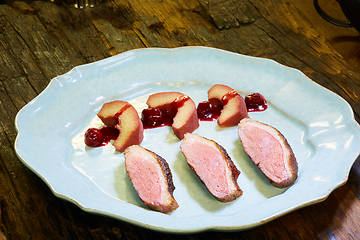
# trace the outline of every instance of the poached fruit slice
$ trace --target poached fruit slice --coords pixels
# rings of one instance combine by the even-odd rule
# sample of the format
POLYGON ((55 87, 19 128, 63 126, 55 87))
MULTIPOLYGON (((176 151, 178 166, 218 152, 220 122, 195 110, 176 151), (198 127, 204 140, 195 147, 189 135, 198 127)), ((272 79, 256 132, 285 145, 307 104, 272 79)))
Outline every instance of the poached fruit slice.
POLYGON ((128 147, 132 145, 136 145, 141 143, 143 139, 143 125, 140 119, 136 110, 130 103, 123 101, 113 101, 104 104, 101 109, 97 115, 102 120, 104 124, 110 127, 114 127, 119 130, 120 133, 113 143, 113 144, 117 151, 122 152, 128 147))
POLYGON ((221 101, 223 105, 223 108, 219 116, 217 121, 219 126, 223 127, 227 127, 236 126, 240 121, 242 119, 248 116, 247 108, 244 100, 242 96, 238 94, 235 90, 225 85, 217 84, 213 86, 208 90, 208 98, 209 100, 213 99, 217 99, 221 101))
POLYGON ((102 121, 106 126, 110 127, 114 127, 118 124, 118 120, 117 116, 114 116, 119 112, 120 112, 123 107, 127 106, 128 102, 124 101, 117 100, 115 101, 108 102, 103 104, 100 110, 97 115, 102 121))
POLYGON ((283 188, 292 185, 295 181, 297 177, 297 172, 298 170, 296 158, 290 146, 285 138, 278 130, 271 126, 249 118, 243 118, 238 125, 238 133, 243 146, 246 153, 250 158, 270 181, 274 186, 283 188))
POLYGON ((199 127, 199 120, 197 115, 196 106, 192 99, 182 93, 178 92, 159 92, 149 96, 146 103, 149 108, 158 108, 163 112, 165 116, 172 118, 172 128, 174 133, 180 140, 184 138, 184 134, 192 132, 199 127))

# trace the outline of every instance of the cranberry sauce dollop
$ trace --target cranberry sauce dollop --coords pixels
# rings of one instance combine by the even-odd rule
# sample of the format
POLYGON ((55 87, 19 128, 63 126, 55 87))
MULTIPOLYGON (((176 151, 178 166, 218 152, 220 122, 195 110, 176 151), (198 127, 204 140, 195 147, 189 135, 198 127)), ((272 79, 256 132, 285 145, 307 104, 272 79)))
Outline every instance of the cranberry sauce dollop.
POLYGON ((157 107, 152 108, 152 107, 143 110, 142 113, 141 120, 143 124, 144 129, 154 128, 157 127, 168 126, 172 125, 173 121, 173 119, 177 113, 178 109, 183 106, 185 102, 189 99, 189 97, 185 95, 176 98, 173 102, 157 107))
POLYGON ((245 101, 247 108, 248 112, 254 112, 265 111, 267 108, 268 107, 267 102, 263 95, 262 95, 259 93, 254 93, 250 94, 245 97, 245 101))
POLYGON ((116 128, 108 127, 103 127, 99 129, 97 128, 90 128, 86 131, 84 140, 86 145, 90 147, 98 147, 106 145, 110 140, 114 140, 118 137, 119 133, 119 132, 116 128))
POLYGON ((203 121, 210 121, 217 120, 223 108, 223 106, 227 104, 229 100, 238 95, 237 90, 232 90, 234 91, 230 91, 223 96, 221 100, 215 99, 217 98, 209 99, 209 101, 205 101, 198 104, 197 110, 198 118, 203 121))
POLYGON ((221 101, 217 99, 213 98, 215 99, 209 99, 209 101, 205 101, 198 104, 197 111, 198 118, 203 121, 211 121, 216 120, 219 116, 223 107, 223 105, 221 101))

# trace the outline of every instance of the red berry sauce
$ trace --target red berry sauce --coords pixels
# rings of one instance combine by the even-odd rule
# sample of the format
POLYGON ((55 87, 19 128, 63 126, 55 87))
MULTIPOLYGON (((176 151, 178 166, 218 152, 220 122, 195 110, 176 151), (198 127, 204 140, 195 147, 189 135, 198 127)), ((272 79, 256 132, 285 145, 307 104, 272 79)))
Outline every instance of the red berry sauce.
POLYGON ((114 119, 115 117, 116 119, 120 117, 119 116, 129 108, 132 106, 129 104, 127 104, 121 108, 119 112, 118 112, 114 115, 114 119))
POLYGON ((202 102, 198 104, 197 110, 198 118, 203 121, 211 121, 216 120, 219 116, 223 107, 223 106, 227 104, 229 100, 238 95, 237 90, 232 90, 234 91, 230 91, 223 96, 221 100, 215 99, 217 98, 210 99, 207 101, 202 102))
POLYGON ((184 95, 178 97, 170 104, 172 105, 177 109, 178 109, 183 106, 188 99, 191 99, 188 96, 184 95))
POLYGON ((236 90, 231 90, 233 91, 230 91, 223 96, 222 99, 222 104, 225 105, 229 102, 228 101, 238 95, 239 95, 236 90))
POLYGON ((118 137, 119 133, 119 132, 116 128, 108 127, 103 127, 99 129, 95 128, 90 128, 86 131, 84 140, 86 145, 90 147, 98 147, 106 145, 110 140, 114 140, 118 137))
POLYGON ((213 98, 215 99, 210 99, 209 101, 205 101, 198 104, 197 111, 198 118, 203 121, 211 121, 216 120, 219 116, 223 107, 223 105, 220 100, 213 98))
POLYGON ((248 112, 254 112, 265 111, 267 108, 268 107, 267 102, 263 95, 262 95, 259 93, 254 93, 250 94, 245 97, 245 101, 247 108, 248 112))
POLYGON ((142 115, 141 119, 143 123, 144 128, 153 128, 158 127, 164 125, 165 120, 164 117, 165 113, 159 108, 147 108, 142 111, 142 115))
POLYGON ((187 100, 191 98, 185 95, 182 96, 178 97, 172 102, 156 108, 148 108, 143 110, 141 120, 143 124, 144 129, 146 129, 165 126, 171 126, 173 122, 173 118, 174 118, 179 108, 182 107, 187 100))

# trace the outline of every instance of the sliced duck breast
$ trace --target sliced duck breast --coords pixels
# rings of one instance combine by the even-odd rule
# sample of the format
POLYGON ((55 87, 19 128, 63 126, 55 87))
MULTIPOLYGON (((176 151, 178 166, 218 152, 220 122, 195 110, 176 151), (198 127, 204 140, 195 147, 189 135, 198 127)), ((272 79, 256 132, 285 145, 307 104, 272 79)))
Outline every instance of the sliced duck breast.
POLYGON ((242 192, 237 183, 237 179, 240 173, 228 155, 225 149, 214 141, 207 139, 196 134, 186 133, 180 147, 190 167, 205 185, 209 192, 219 201, 226 202, 232 201, 242 195, 242 192))
POLYGON ((164 213, 168 213, 178 208, 178 204, 172 195, 175 188, 172 179, 172 175, 167 162, 163 158, 149 150, 146 149, 138 145, 134 145, 127 148, 124 153, 125 155, 125 165, 127 173, 135 189, 143 203, 151 209, 164 213))
POLYGON ((263 173, 271 182, 275 186, 283 188, 292 185, 295 181, 297 177, 297 172, 298 170, 296 158, 290 146, 285 138, 278 130, 271 126, 249 118, 242 119, 238 126, 238 130, 239 136, 244 148, 244 150, 250 158, 259 168, 263 173))

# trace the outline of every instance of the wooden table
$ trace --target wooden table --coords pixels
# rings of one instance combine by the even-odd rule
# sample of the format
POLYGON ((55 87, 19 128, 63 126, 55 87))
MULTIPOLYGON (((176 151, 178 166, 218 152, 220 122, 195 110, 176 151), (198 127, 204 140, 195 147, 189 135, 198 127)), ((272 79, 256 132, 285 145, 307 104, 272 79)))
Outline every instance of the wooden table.
POLYGON ((109 0, 94 9, 78 10, 64 3, 55 4, 45 1, 7 1, 7 4, 0 4, 0 146, 0 240, 7 239, 317 239, 360 239, 360 163, 359 158, 353 166, 346 184, 333 192, 326 201, 293 212, 264 225, 250 230, 237 232, 208 232, 186 235, 171 235, 145 229, 114 219, 84 212, 73 204, 55 197, 44 183, 18 160, 13 148, 16 132, 14 125, 14 119, 18 110, 40 93, 53 77, 66 72, 78 65, 95 61, 135 48, 154 47, 175 47, 193 45, 202 45, 220 48, 248 55, 270 58, 284 64, 301 70, 316 82, 337 93, 349 102, 355 113, 356 120, 360 121, 360 72, 347 64, 343 59, 312 26, 290 0, 131 0, 109 0))

